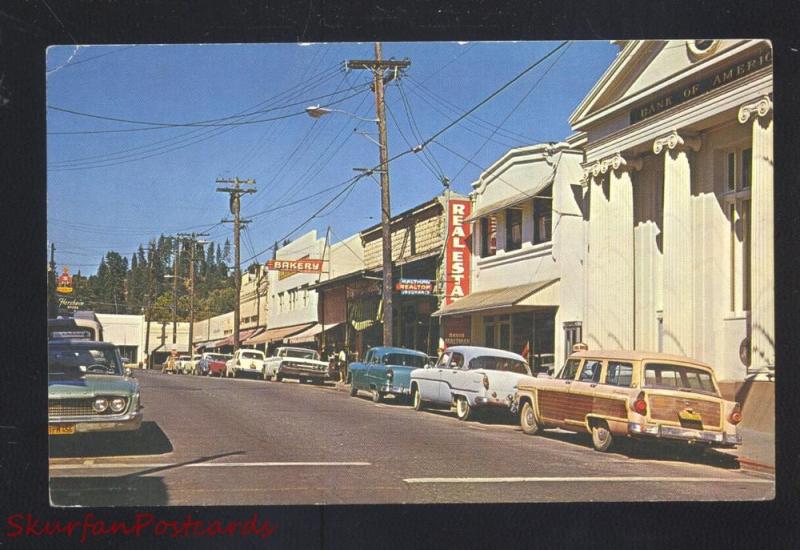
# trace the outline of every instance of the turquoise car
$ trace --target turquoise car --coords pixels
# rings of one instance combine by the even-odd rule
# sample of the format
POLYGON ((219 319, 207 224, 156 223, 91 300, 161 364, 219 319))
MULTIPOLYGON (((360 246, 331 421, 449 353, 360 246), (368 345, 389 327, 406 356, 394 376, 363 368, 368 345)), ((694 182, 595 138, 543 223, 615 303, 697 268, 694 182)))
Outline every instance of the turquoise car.
POLYGON ((375 347, 368 351, 363 362, 353 362, 348 367, 348 381, 351 385, 350 396, 356 396, 359 390, 370 392, 374 402, 380 402, 385 396, 390 394, 403 401, 410 402, 410 372, 415 369, 424 367, 429 361, 428 356, 424 353, 403 348, 391 347, 375 347))

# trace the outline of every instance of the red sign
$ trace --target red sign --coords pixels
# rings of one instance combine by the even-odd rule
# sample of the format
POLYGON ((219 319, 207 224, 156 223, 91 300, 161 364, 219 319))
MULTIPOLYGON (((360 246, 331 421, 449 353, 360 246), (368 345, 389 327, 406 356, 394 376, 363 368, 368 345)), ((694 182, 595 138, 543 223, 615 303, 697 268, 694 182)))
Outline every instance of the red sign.
POLYGON ((322 271, 323 260, 319 259, 282 260, 274 259, 267 262, 268 269, 294 273, 318 273, 322 271))
POLYGON ((447 346, 458 345, 471 345, 471 318, 468 316, 460 316, 458 317, 448 317, 444 318, 444 325, 443 338, 447 346))
POLYGON ((448 234, 446 244, 446 268, 445 303, 450 304, 454 301, 469 294, 470 290, 471 241, 471 224, 464 221, 471 213, 472 205, 470 200, 458 199, 450 199, 448 209, 448 234))

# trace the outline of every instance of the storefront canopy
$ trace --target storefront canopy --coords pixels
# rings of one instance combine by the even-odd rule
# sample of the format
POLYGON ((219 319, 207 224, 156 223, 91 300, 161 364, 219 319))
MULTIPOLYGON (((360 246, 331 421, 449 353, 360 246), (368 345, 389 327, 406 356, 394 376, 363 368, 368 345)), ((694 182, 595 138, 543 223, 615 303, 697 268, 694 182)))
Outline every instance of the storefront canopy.
POLYGON ((505 308, 515 306, 558 306, 558 298, 559 278, 544 281, 486 291, 472 293, 447 306, 443 307, 431 315, 436 316, 445 316, 463 314, 487 310, 505 308))
POLYGON ((470 216, 466 218, 465 222, 472 222, 488 215, 497 213, 505 209, 531 199, 540 193, 555 180, 555 169, 551 174, 534 184, 528 189, 515 194, 505 199, 476 208, 470 216))
MULTIPOLYGON (((292 344, 313 343, 316 336, 322 333, 323 329, 323 325, 318 323, 311 327, 293 336, 286 338, 286 343, 292 344)), ((343 323, 333 323, 324 325, 324 330, 328 331, 342 324, 343 323)))
MULTIPOLYGON (((243 330, 239 332, 239 343, 247 343, 244 341, 262 332, 264 329, 259 327, 254 329, 243 330)), ((208 347, 216 348, 226 346, 230 346, 234 344, 234 336, 232 333, 231 335, 221 340, 217 341, 212 344, 208 345, 208 347)))
POLYGON ((288 336, 297 334, 311 327, 314 323, 304 323, 302 324, 294 325, 270 329, 246 340, 244 343, 247 345, 252 345, 270 343, 282 340, 288 336))

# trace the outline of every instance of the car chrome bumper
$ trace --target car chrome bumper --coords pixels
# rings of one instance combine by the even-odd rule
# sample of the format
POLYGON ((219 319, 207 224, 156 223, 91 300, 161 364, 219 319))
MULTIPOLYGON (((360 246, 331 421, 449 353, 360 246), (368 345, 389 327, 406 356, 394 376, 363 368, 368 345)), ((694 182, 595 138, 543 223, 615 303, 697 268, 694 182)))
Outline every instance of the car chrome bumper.
POLYGON ((338 375, 335 375, 326 370, 308 370, 288 367, 282 367, 277 371, 281 376, 296 377, 321 379, 322 380, 338 380, 338 375))
POLYGON ((400 385, 399 386, 393 385, 387 383, 379 387, 379 391, 386 394, 405 395, 407 396, 410 395, 410 388, 400 385))
POLYGON ((134 412, 119 416, 95 417, 80 416, 64 417, 48 417, 48 424, 75 424, 75 432, 114 431, 135 431, 139 429, 141 425, 143 417, 143 411, 139 410, 134 412))
POLYGON ((628 424, 628 431, 631 435, 666 439, 681 440, 689 442, 697 442, 706 443, 715 446, 736 446, 741 445, 742 441, 741 435, 737 433, 733 434, 722 432, 685 428, 673 426, 654 425, 635 423, 632 422, 628 424))
POLYGON ((500 407, 509 409, 512 413, 516 411, 515 403, 514 403, 513 399, 505 399, 490 397, 481 396, 474 398, 475 406, 489 406, 500 407))

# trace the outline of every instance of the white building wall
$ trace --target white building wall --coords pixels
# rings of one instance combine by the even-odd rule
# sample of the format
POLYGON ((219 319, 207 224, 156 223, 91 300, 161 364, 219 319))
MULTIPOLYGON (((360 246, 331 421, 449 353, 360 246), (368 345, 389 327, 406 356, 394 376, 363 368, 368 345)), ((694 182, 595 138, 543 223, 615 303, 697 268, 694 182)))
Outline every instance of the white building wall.
MULTIPOLYGON (((281 327, 314 322, 318 321, 318 312, 317 308, 318 298, 317 292, 303 287, 319 281, 320 275, 313 273, 297 273, 281 279, 278 271, 269 271, 269 291, 268 324, 269 329, 281 327), (290 294, 294 291, 295 300, 294 305, 290 304, 290 294), (281 306, 281 294, 284 300, 281 306)), ((320 259, 326 242, 324 238, 318 238, 315 229, 277 250, 276 259, 296 260, 305 257, 320 259)))

